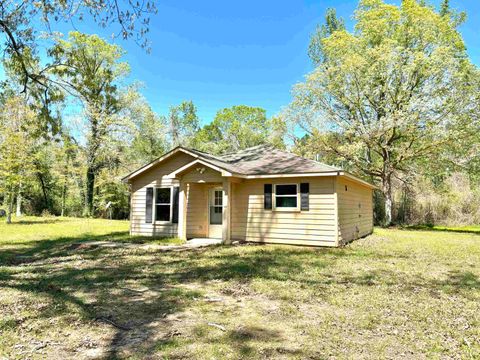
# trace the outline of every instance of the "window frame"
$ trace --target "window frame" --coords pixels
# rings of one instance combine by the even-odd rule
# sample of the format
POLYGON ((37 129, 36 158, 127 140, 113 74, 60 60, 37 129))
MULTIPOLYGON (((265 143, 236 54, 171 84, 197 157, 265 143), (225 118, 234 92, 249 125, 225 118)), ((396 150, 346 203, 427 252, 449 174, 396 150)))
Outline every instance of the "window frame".
POLYGON ((277 184, 273 184, 273 188, 272 190, 273 194, 272 205, 272 210, 277 211, 300 211, 300 187, 299 183, 279 183, 277 184), (282 186, 284 185, 295 185, 296 187, 296 207, 277 207, 277 196, 282 197, 292 197, 295 195, 277 195, 277 186, 282 186))
MULTIPOLYGON (((173 186, 156 186, 158 187, 154 187, 153 202, 152 204, 153 208, 152 214, 153 213, 154 224, 172 224, 173 214, 173 186), (169 215, 169 220, 157 220, 156 218, 157 212, 157 190, 159 189, 169 189, 170 191, 170 200, 169 204, 170 208, 169 215)), ((158 203, 160 205, 165 205, 168 203, 158 203)))
POLYGON ((208 216, 207 215, 208 226, 219 226, 223 225, 224 199, 224 191, 222 187, 213 187, 208 190, 208 200, 207 202, 208 206, 207 210, 208 216), (222 223, 220 224, 211 224, 211 215, 210 211, 211 211, 210 207, 214 207, 221 208, 222 212, 221 211, 222 217, 222 223), (222 205, 215 205, 215 192, 220 190, 221 194, 221 198, 222 205), (211 196, 213 192, 213 198, 212 200, 211 196), (213 199, 213 205, 212 203, 211 199, 212 201, 213 199))

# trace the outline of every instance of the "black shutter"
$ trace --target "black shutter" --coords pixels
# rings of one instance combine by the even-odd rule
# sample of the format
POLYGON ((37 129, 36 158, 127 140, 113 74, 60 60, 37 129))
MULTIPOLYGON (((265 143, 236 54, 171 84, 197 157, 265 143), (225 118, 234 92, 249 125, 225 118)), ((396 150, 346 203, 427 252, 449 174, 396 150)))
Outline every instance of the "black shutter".
POLYGON ((154 191, 153 187, 148 187, 146 190, 146 199, 145 218, 145 222, 148 223, 152 223, 153 207, 153 195, 154 191))
POLYGON ((273 209, 272 208, 272 184, 264 184, 264 209, 269 210, 273 209))
POLYGON ((308 211, 309 209, 309 183, 302 183, 300 184, 301 206, 301 210, 304 211, 308 211))
POLYGON ((180 187, 176 186, 174 187, 173 188, 173 200, 172 219, 172 223, 178 223, 179 207, 179 188, 180 187))

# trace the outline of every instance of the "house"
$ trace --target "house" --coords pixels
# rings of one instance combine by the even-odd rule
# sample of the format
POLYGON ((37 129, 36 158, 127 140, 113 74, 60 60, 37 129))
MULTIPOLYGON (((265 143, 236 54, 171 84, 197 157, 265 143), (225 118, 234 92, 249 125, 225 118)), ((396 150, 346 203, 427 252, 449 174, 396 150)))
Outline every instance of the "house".
POLYGON ((294 155, 265 145, 261 145, 234 153, 218 156, 185 147, 178 147, 128 175, 123 180, 130 185, 131 199, 130 232, 135 235, 176 236, 183 239, 196 238, 217 238, 226 243, 236 240, 253 242, 321 246, 338 246, 371 233, 373 228, 372 185, 340 169, 294 155))

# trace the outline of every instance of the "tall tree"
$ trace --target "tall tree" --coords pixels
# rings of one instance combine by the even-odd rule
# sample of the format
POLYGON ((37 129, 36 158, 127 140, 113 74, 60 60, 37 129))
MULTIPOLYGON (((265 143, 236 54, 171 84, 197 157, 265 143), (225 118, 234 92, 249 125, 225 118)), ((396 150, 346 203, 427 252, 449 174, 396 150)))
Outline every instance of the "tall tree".
POLYGON ((180 145, 188 146, 194 135, 199 129, 199 120, 196 107, 192 101, 183 101, 181 104, 171 107, 168 116, 169 130, 171 145, 173 147, 180 145))
POLYGON ((131 146, 129 146, 127 158, 123 160, 128 162, 127 166, 132 170, 143 164, 148 163, 167 151, 168 147, 167 136, 168 130, 165 117, 157 115, 152 109, 145 98, 138 92, 138 86, 133 86, 122 94, 120 107, 122 116, 128 118, 132 126, 131 146))
POLYGON ((283 137, 286 130, 285 123, 283 117, 275 117, 269 120, 266 115, 266 110, 258 107, 253 107, 242 105, 238 105, 218 111, 212 123, 207 125, 198 132, 195 138, 195 147, 211 152, 222 153, 236 151, 257 145, 271 143, 278 147, 283 147, 283 137))
POLYGON ((433 155, 450 143, 471 137, 473 129, 478 129, 478 104, 474 100, 479 90, 477 84, 478 70, 468 60, 464 43, 452 20, 439 14, 431 7, 423 6, 414 0, 403 0, 400 6, 387 4, 380 0, 362 0, 355 14, 356 25, 354 34, 341 29, 321 39, 321 49, 323 61, 307 78, 306 82, 297 87, 295 99, 290 108, 290 118, 310 135, 331 133, 331 136, 319 136, 315 138, 324 149, 347 162, 354 168, 368 177, 379 181, 383 192, 387 225, 392 221, 392 193, 393 179, 411 171, 417 161, 433 155))
POLYGON ((336 31, 345 29, 345 24, 343 19, 337 17, 335 8, 327 8, 325 16, 325 23, 317 27, 315 33, 311 36, 308 52, 309 57, 316 66, 324 60, 325 53, 322 49, 322 40, 332 34, 336 31))
POLYGON ((61 40, 49 52, 56 65, 53 71, 58 77, 58 81, 73 94, 79 98, 83 104, 84 111, 87 122, 86 149, 85 211, 85 215, 93 215, 94 207, 94 197, 95 179, 100 170, 106 166, 111 159, 110 152, 113 141, 119 126, 116 115, 118 111, 118 81, 127 74, 129 69, 127 63, 119 61, 123 54, 123 50, 118 45, 112 45, 95 35, 88 35, 77 32, 70 32, 68 40, 61 40))
POLYGON ((32 135, 30 131, 35 120, 35 115, 21 97, 8 98, 0 111, 0 188, 5 195, 5 199, 7 212, 7 223, 11 222, 15 197, 21 186, 26 184, 32 176, 33 166, 31 149, 33 144, 32 135))
POLYGON ((55 24, 64 22, 75 23, 88 17, 103 28, 109 28, 115 36, 119 36, 125 39, 132 38, 142 46, 148 48, 146 36, 149 30, 149 16, 156 12, 155 1, 137 1, 129 0, 121 2, 114 0, 82 0, 78 1, 68 0, 54 0, 32 1, 27 0, 23 1, 0 1, 0 31, 3 35, 3 41, 0 45, 3 56, 9 59, 11 68, 15 70, 18 81, 21 85, 20 92, 33 96, 43 104, 43 118, 50 119, 49 115, 50 111, 49 106, 58 94, 51 88, 57 85, 50 75, 50 70, 54 64, 42 66, 39 55, 40 33, 45 38, 45 33, 54 37, 55 24))

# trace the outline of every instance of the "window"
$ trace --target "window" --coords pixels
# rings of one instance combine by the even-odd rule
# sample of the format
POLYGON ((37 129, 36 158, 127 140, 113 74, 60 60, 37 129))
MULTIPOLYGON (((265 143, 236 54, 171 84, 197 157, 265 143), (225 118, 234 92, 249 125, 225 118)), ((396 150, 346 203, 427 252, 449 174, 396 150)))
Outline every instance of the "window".
POLYGON ((155 221, 165 221, 169 222, 171 219, 171 188, 156 188, 155 201, 155 221))
POLYGON ((275 185, 275 208, 292 209, 298 209, 298 184, 283 184, 281 185, 275 185))
POLYGON ((210 224, 213 225, 220 225, 222 224, 223 210, 223 191, 221 190, 216 190, 216 189, 211 193, 210 210, 210 224))

